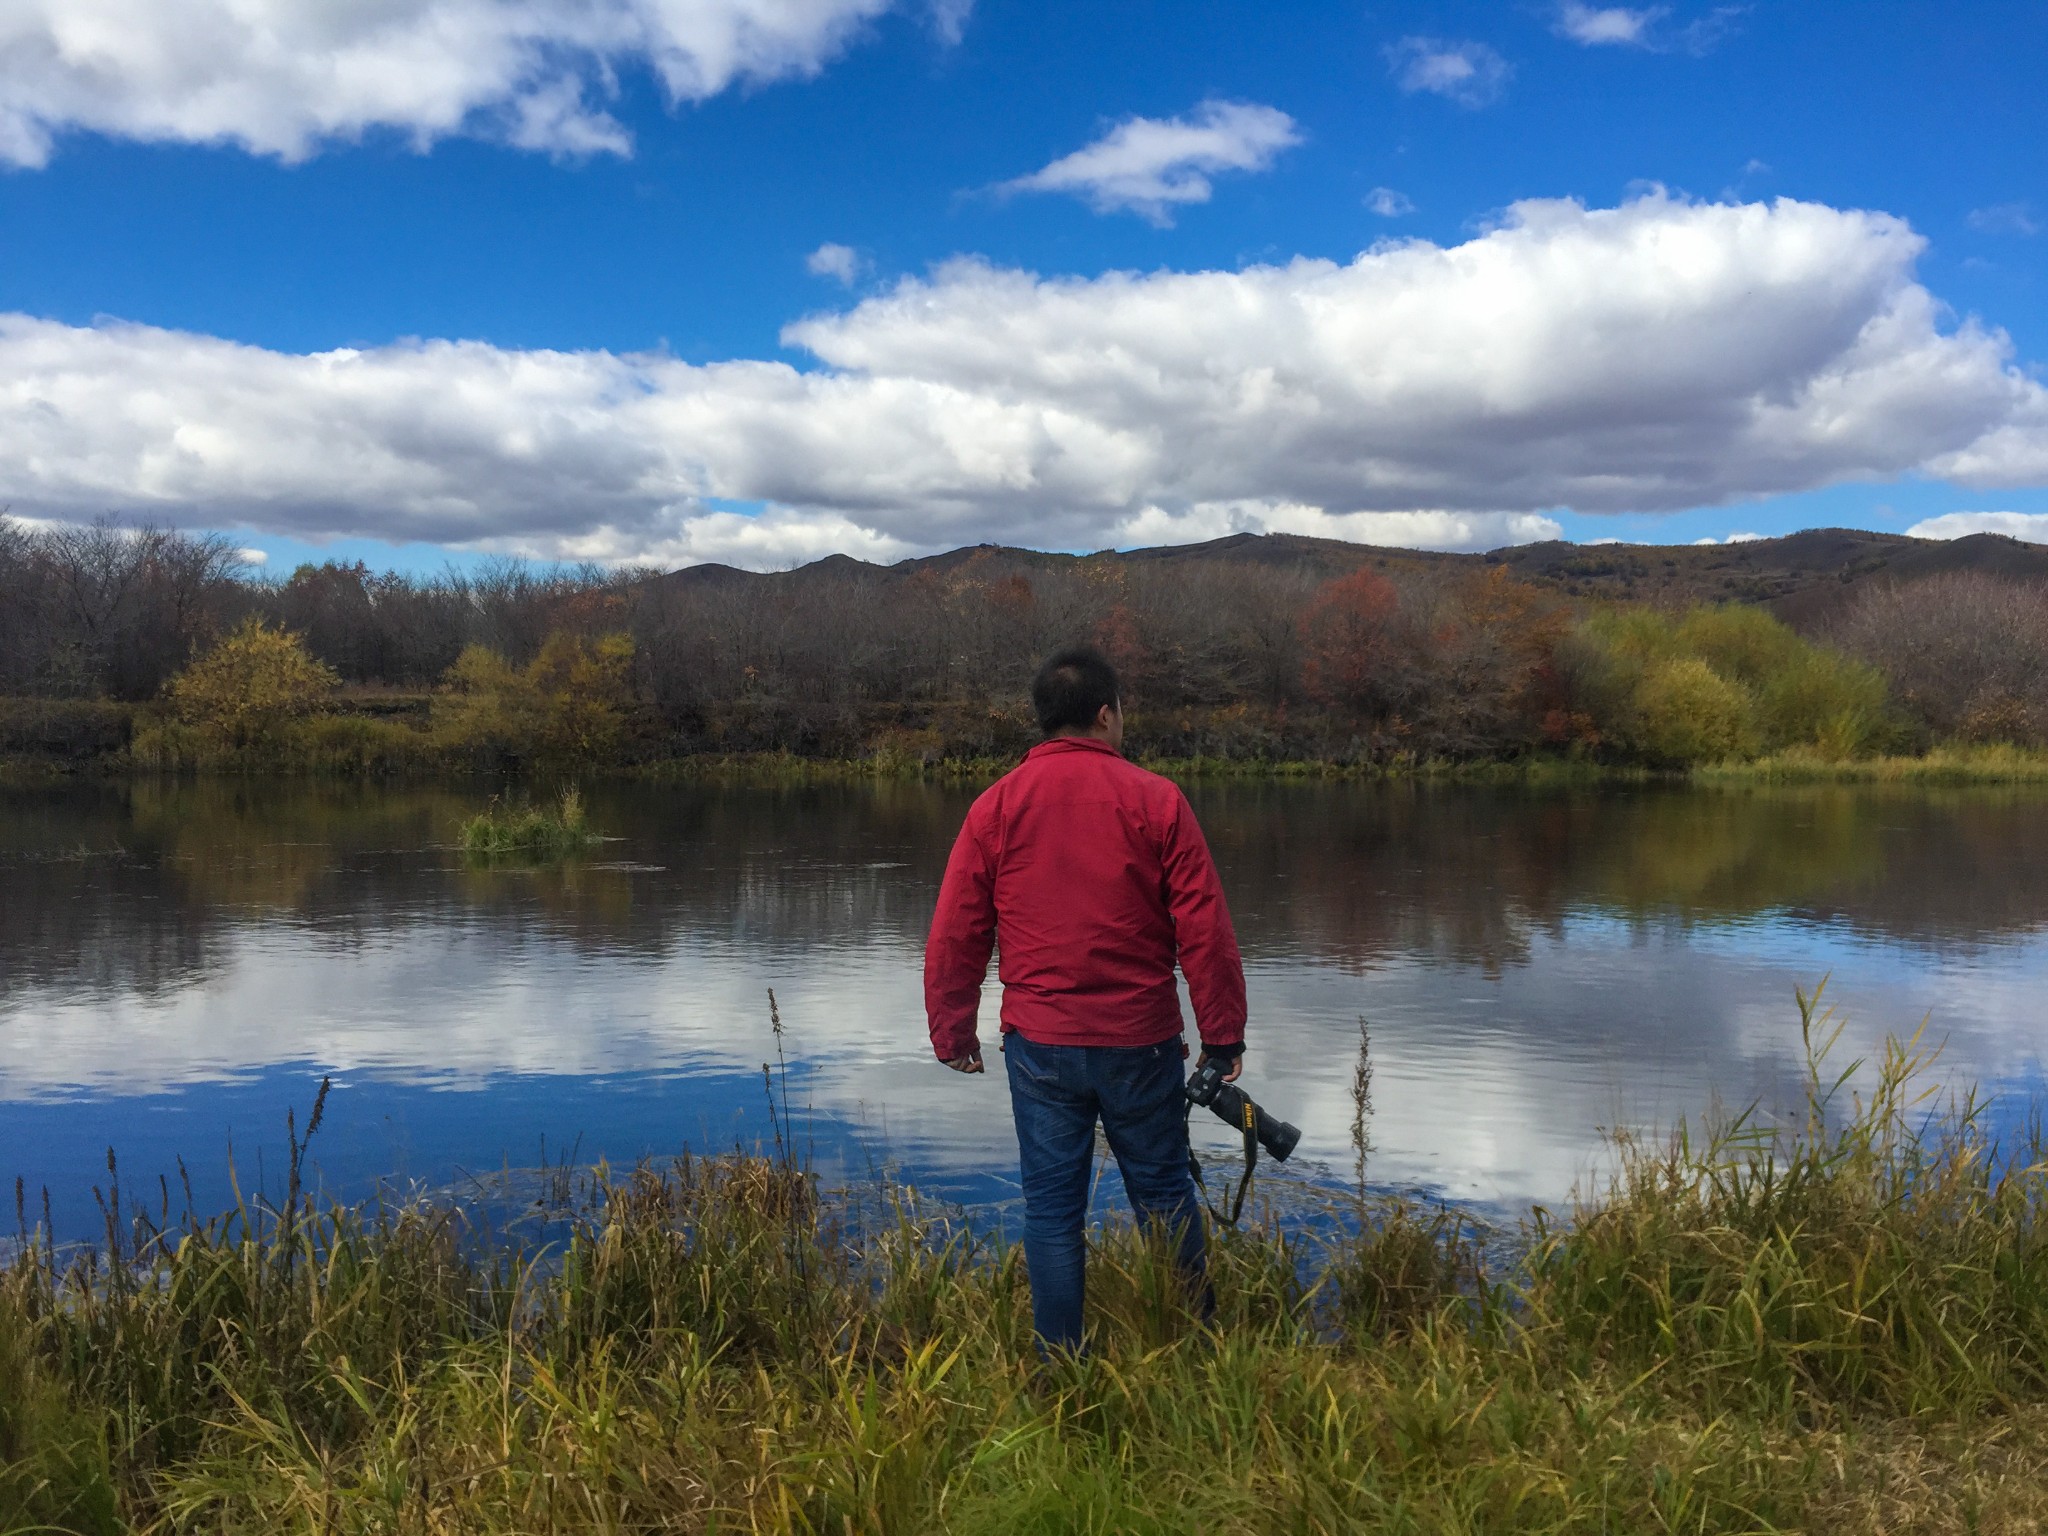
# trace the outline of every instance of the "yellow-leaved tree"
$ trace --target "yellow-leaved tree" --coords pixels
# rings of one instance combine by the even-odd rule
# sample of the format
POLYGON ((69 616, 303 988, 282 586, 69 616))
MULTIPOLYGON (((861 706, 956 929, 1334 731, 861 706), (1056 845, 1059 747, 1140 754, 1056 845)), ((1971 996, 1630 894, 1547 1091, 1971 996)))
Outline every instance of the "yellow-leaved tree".
POLYGON ((436 728, 444 742, 453 747, 514 758, 572 762, 601 761, 614 751, 623 735, 633 701, 630 677, 634 648, 629 636, 614 633, 593 639, 557 631, 549 635, 534 658, 522 668, 483 646, 468 646, 445 676, 446 691, 436 706, 436 728))
POLYGON ((321 707, 339 684, 337 673, 310 655, 300 636, 251 617, 224 637, 206 655, 173 677, 167 686, 168 697, 180 718, 206 732, 217 746, 238 752, 272 744, 285 723, 321 707))

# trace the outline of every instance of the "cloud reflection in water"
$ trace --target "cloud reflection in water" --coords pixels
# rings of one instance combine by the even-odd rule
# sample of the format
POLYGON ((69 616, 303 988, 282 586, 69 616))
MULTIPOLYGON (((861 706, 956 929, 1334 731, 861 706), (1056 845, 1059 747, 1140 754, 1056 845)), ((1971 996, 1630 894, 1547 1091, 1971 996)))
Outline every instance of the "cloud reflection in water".
MULTIPOLYGON (((55 1107, 118 1140, 124 1102, 177 1089, 199 1125, 209 1098, 297 1063, 340 1074, 364 1115, 386 1096, 425 1088, 476 1095, 463 1119, 473 1164, 527 1154, 535 1081, 740 1082, 773 1055, 764 992, 775 987, 814 1107, 914 1170, 947 1175, 1006 1163, 1014 1149, 999 1080, 959 1081, 931 1063, 923 1038, 918 960, 930 902, 965 795, 910 786, 808 791, 602 790, 593 820, 620 835, 597 866, 534 873, 470 872, 441 843, 468 800, 447 792, 141 785, 125 791, 13 797, 0 816, 0 1123, 55 1107)), ((1483 790, 1270 785, 1196 792, 1238 914, 1250 971, 1254 1091, 1305 1129, 1304 1155, 1348 1169, 1349 1081, 1360 1015, 1371 1019, 1377 1073, 1374 1178, 1489 1202, 1558 1201, 1597 1164, 1598 1127, 1664 1125, 1711 1102, 1785 1104, 1797 1094, 1798 1033, 1791 988, 1828 975, 1859 1054, 1928 1017, 1957 1079, 2038 1082, 2040 995, 2048 968, 2048 820, 2026 796, 1863 792, 1530 794, 1483 790)), ((607 1120, 582 1096, 587 1152, 604 1152, 607 1120)))

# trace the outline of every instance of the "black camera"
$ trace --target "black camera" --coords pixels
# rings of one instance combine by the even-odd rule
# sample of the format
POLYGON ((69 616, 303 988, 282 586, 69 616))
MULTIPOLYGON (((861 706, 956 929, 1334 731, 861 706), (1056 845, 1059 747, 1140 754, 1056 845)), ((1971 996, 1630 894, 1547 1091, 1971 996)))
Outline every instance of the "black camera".
POLYGON ((1231 1063, 1210 1058, 1200 1063, 1184 1088, 1189 1104, 1206 1107, 1220 1119, 1240 1131, 1251 1131, 1269 1156, 1279 1161, 1286 1160, 1299 1142, 1302 1133, 1297 1127, 1271 1116, 1235 1085, 1223 1081, 1231 1063))

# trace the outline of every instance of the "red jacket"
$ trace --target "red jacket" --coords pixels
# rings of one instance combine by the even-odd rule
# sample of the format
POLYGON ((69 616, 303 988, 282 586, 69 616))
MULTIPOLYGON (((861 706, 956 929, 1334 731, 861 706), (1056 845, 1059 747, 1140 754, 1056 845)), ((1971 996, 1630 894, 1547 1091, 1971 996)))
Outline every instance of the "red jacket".
POLYGON ((949 859, 930 934, 925 965, 926 1006, 935 1055, 946 1061, 975 1051, 978 1004, 992 947, 1000 937, 1003 1031, 1018 1030, 1034 1043, 1138 1046, 1178 1037, 1183 1026, 1173 972, 1177 957, 1187 981, 1202 1042, 1216 1047, 1241 1043, 1247 1014, 1240 953, 1218 876, 1191 807, 1174 783, 1131 764, 1106 743, 1088 738, 1055 738, 1044 743, 974 801, 949 859))

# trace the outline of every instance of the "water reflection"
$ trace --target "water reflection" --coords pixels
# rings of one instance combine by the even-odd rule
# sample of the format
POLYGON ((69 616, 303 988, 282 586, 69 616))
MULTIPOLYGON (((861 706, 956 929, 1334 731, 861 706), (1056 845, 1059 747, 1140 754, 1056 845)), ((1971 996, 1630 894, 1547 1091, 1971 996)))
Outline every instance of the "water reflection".
MULTIPOLYGON (((931 1064, 923 1042, 917 962, 931 901, 966 793, 904 785, 804 790, 600 789, 593 820, 617 836, 594 862, 538 873, 471 871, 446 846, 476 796, 445 790, 153 784, 13 797, 0 804, 0 1173, 90 1182, 77 1151, 139 1136, 205 1160, 235 1123, 246 1139, 257 1098, 327 1069, 341 1076, 325 1167, 344 1186, 413 1165, 416 1145, 450 1166, 528 1159, 539 1135, 616 1156, 766 1128, 736 1089, 771 1051, 764 992, 776 987, 820 1122, 960 1189, 1011 1151, 999 1083, 954 1079, 931 1064)), ((2048 802, 2025 793, 1846 789, 1531 793, 1421 786, 1204 787, 1193 795, 1228 883, 1249 966, 1256 1090, 1307 1130, 1304 1153, 1347 1167, 1348 1082, 1359 1017, 1371 1019, 1379 1088, 1376 1178, 1504 1204, 1560 1197, 1590 1164, 1599 1125, 1663 1123, 1713 1098, 1785 1100, 1796 1088, 1798 1042, 1790 988, 1830 972, 1860 1048, 1929 1014, 1958 1075, 2027 1086, 2037 1080, 2048 937, 2048 802)))

